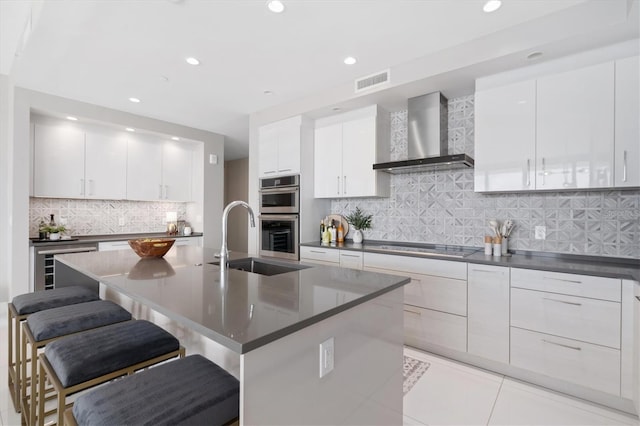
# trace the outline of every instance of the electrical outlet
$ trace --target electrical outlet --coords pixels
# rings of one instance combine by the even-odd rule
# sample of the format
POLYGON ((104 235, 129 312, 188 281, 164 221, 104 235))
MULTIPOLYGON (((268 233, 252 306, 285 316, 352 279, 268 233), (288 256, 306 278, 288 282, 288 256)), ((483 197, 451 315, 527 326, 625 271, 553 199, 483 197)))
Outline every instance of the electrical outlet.
POLYGON ((125 226, 125 219, 124 217, 120 217, 118 222, 119 226, 125 226))
POLYGON ((319 369, 319 377, 322 378, 323 377, 333 370, 334 366, 334 339, 335 338, 331 337, 319 345, 320 362, 319 369))
POLYGON ((66 227, 67 223, 67 218, 65 217, 60 217, 59 222, 60 225, 65 225, 66 227))
POLYGON ((535 239, 538 240, 545 240, 546 238, 546 226, 535 226, 535 239))

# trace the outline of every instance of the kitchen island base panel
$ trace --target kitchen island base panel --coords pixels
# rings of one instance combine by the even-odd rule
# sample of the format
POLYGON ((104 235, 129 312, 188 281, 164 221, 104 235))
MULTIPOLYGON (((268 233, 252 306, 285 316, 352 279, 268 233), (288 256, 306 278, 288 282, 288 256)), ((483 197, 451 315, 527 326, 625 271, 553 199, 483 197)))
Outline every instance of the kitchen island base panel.
POLYGON ((241 424, 267 424, 290 425, 319 424, 362 424, 375 425, 402 424, 403 288, 390 292, 266 345, 241 355, 241 424), (334 369, 322 378, 319 377, 319 344, 332 337, 335 343, 334 369))

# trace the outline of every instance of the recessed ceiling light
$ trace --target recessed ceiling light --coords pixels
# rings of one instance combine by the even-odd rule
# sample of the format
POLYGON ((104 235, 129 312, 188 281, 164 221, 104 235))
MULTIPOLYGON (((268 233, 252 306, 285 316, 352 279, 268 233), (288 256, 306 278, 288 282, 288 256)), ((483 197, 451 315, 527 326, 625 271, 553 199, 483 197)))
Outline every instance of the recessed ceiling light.
POLYGON ((175 141, 179 141, 180 139, 181 138, 177 137, 173 136, 175 137, 170 138, 175 141))
POLYGON ((355 57, 354 57, 348 56, 350 57, 346 57, 343 62, 347 65, 354 65, 357 61, 355 57))
POLYGON ((76 117, 70 116, 65 117, 69 120, 73 121, 77 121, 78 119, 76 117))
POLYGON ((269 90, 265 90, 264 89, 263 94, 268 95, 272 95, 273 93, 273 92, 269 90))
POLYGON ((200 63, 200 62, 197 58, 193 57, 189 57, 185 59, 186 62, 191 65, 199 65, 200 63))
POLYGON ((502 3, 501 0, 489 0, 484 4, 483 9, 484 12, 489 13, 493 12, 499 9, 500 8, 502 3))
POLYGON ((283 3, 281 1, 277 0, 272 0, 267 2, 267 6, 270 11, 274 13, 281 13, 284 11, 285 7, 283 3))
POLYGON ((536 52, 533 52, 528 55, 527 54, 527 59, 530 60, 536 59, 542 56, 543 54, 543 53, 539 51, 534 51, 536 52))
POLYGON ((142 101, 139 98, 131 97, 129 99, 130 102, 135 103, 139 103, 142 101))
POLYGON ((126 130, 130 132, 135 132, 135 129, 133 128, 127 127, 126 130))
POLYGON ((339 107, 334 107, 333 106, 332 111, 337 111, 335 112, 340 111, 341 111, 341 108, 339 107))

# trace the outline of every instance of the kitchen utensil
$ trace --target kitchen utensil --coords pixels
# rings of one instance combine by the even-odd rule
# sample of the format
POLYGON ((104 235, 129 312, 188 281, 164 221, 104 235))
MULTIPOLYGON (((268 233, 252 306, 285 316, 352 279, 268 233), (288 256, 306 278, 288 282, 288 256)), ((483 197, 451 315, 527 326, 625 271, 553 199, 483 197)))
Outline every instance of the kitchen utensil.
POLYGON ((506 228, 506 232, 504 236, 509 237, 513 229, 515 224, 514 223, 511 219, 507 219, 505 222, 506 228))
POLYGON ((161 257, 165 255, 173 245, 176 239, 135 239, 133 240, 127 240, 132 249, 142 258, 155 257, 161 257))
POLYGON ((494 232, 497 237, 499 234, 499 222, 495 219, 490 219, 489 222, 489 226, 494 232))

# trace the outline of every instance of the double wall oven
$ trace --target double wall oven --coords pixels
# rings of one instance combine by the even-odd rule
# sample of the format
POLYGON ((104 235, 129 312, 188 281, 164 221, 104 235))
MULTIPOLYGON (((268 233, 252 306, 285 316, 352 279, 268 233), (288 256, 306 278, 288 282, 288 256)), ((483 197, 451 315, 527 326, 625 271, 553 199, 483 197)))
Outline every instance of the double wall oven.
POLYGON ((277 177, 260 179, 259 235, 260 255, 274 257, 297 260, 299 259, 299 203, 299 175, 277 177))

